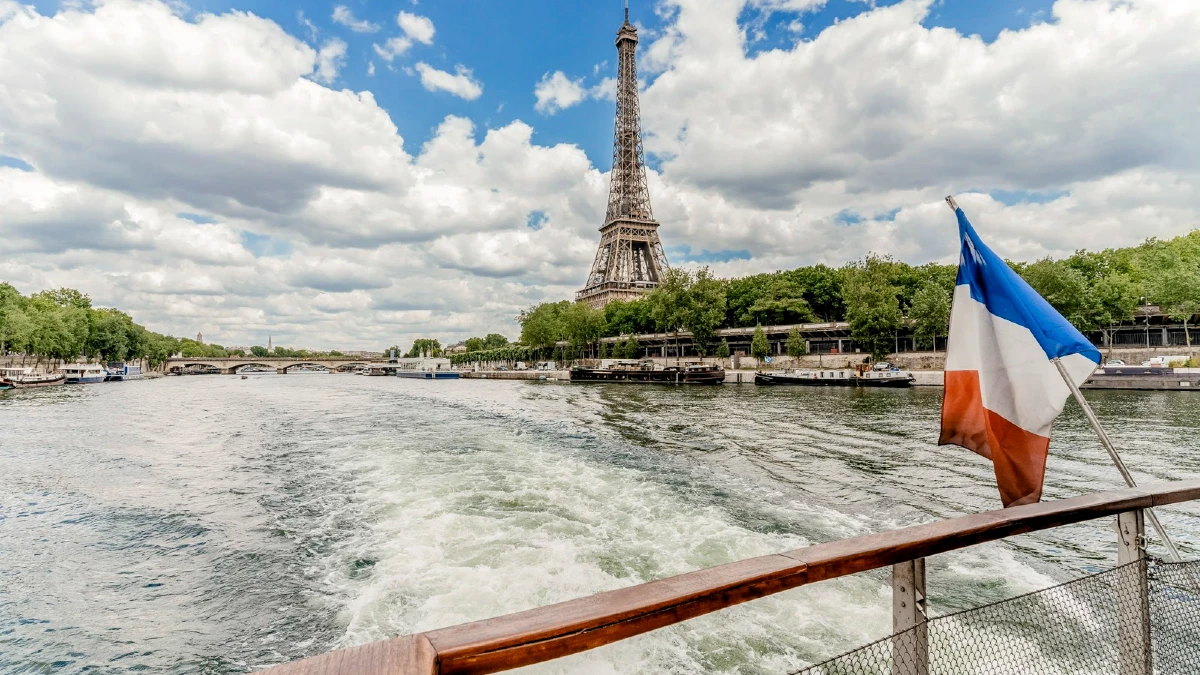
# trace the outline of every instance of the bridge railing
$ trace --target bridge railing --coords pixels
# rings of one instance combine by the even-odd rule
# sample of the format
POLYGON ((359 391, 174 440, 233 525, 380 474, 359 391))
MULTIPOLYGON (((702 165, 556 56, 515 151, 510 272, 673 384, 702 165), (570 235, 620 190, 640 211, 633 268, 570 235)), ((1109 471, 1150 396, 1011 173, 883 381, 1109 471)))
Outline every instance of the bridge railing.
MULTIPOLYGON (((910 655, 891 672, 924 675, 929 665, 924 631, 925 615, 924 561, 925 557, 1013 536, 1111 516, 1117 516, 1119 562, 1128 563, 1144 557, 1143 509, 1200 499, 1200 481, 1187 481, 1140 488, 1111 491, 975 514, 753 558, 531 610, 372 643, 274 667, 265 672, 275 675, 326 675, 355 673, 363 675, 435 675, 492 673, 530 665, 585 651, 765 596, 809 584, 892 566, 893 622, 897 638, 908 641, 898 653, 910 655)), ((1123 675, 1150 675, 1147 669, 1122 670, 1123 675)), ((1123 644, 1147 644, 1131 636, 1122 636, 1123 644)), ((1131 611, 1146 605, 1139 600, 1131 611)))

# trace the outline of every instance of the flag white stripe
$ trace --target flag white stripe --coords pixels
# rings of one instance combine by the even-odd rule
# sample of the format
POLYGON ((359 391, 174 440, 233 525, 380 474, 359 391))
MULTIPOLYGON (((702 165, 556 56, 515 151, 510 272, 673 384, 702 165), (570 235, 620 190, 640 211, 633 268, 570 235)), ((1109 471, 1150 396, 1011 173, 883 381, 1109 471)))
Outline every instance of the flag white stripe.
MULTIPOLYGON (((1046 357, 1036 338, 1028 328, 990 313, 985 305, 972 298, 968 284, 956 286, 950 325, 950 338, 945 369, 978 371, 983 406, 1026 431, 1048 437, 1055 418, 1061 413, 1070 392, 1054 364, 1046 357)), ((1077 384, 1082 384, 1097 366, 1094 361, 1080 354, 1071 354, 1061 359, 1077 384)))

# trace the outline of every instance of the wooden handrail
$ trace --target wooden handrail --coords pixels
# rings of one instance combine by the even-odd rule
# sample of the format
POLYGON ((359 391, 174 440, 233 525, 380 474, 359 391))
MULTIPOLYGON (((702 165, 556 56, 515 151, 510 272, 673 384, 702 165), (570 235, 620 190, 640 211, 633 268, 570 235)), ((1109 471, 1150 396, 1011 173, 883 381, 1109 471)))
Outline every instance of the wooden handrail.
POLYGON ((1017 535, 1136 510, 1200 499, 1200 481, 1181 481, 1162 485, 1095 493, 1072 498, 974 514, 740 561, 522 612, 373 643, 270 668, 270 675, 329 675, 354 673, 360 675, 438 675, 491 673, 529 665, 577 653, 784 590, 1017 535))

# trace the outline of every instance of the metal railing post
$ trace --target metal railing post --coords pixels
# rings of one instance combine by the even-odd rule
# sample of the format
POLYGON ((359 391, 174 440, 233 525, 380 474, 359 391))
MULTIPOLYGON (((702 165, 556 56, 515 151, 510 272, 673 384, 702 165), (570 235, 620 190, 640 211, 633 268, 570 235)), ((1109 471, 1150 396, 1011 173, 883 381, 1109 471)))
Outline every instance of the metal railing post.
POLYGON ((1116 527, 1118 535, 1118 565, 1133 564, 1123 569, 1118 579, 1117 606, 1119 669, 1120 675, 1152 675, 1152 663, 1148 575, 1145 559, 1145 515, 1142 509, 1122 513, 1117 516, 1116 527))
POLYGON ((892 656, 895 675, 928 675, 928 638, 927 631, 925 558, 918 558, 892 566, 893 621, 892 656))

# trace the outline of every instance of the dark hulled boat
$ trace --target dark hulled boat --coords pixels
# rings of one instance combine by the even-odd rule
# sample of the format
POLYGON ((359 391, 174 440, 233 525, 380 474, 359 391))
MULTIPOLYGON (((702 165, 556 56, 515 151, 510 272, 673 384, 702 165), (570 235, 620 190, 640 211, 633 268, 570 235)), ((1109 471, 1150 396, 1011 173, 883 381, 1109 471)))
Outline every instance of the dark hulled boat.
POLYGON ((0 389, 28 389, 62 385, 66 380, 66 376, 61 373, 46 374, 33 372, 31 368, 23 368, 9 367, 0 369, 0 389))
POLYGON ((855 370, 793 370, 767 373, 760 371, 756 373, 755 384, 767 386, 778 385, 858 387, 879 388, 900 388, 911 387, 915 379, 910 372, 890 369, 870 369, 860 368, 855 370))
POLYGON ((725 369, 715 365, 698 363, 688 364, 684 366, 669 366, 657 369, 651 361, 640 363, 618 363, 608 368, 596 368, 574 367, 570 370, 569 377, 571 382, 607 382, 630 383, 686 384, 716 385, 725 383, 725 369))

